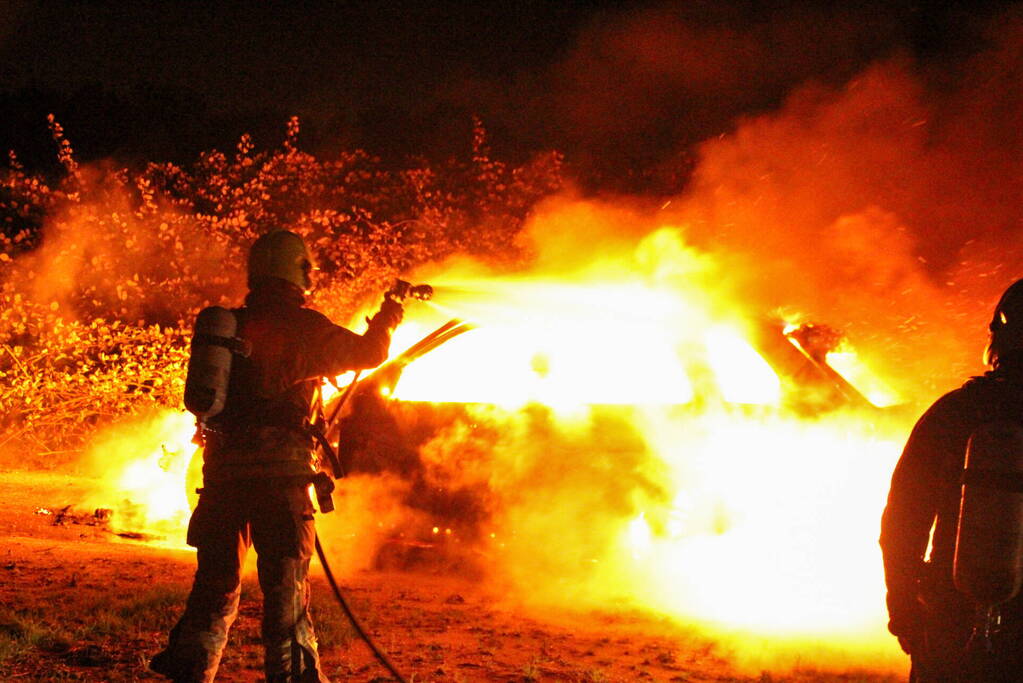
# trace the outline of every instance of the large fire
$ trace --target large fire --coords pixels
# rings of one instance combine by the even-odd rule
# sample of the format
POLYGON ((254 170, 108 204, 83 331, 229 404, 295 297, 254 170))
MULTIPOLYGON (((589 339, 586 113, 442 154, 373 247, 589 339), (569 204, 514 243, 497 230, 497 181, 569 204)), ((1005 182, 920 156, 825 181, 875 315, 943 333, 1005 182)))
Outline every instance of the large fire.
MULTIPOLYGON (((88 458, 102 481, 89 505, 114 509, 113 525, 182 546, 190 503, 200 479, 189 414, 162 410, 108 428, 109 420, 175 401, 187 348, 179 321, 209 303, 238 303, 244 286, 244 249, 260 232, 287 225, 307 238, 325 269, 315 304, 335 320, 352 313, 356 299, 396 274, 436 287, 432 303, 411 303, 391 349, 395 355, 453 317, 475 326, 407 366, 397 383, 375 384, 373 428, 415 426, 416 442, 386 443, 373 463, 339 484, 337 513, 320 517, 317 527, 344 573, 370 566, 402 541, 416 552, 457 555, 517 605, 646 610, 710 631, 752 667, 762 655, 817 668, 905 669, 906 659, 886 632, 878 526, 891 473, 914 418, 927 403, 975 371, 990 304, 1023 267, 1018 249, 1021 167, 1018 87, 1021 22, 1000 21, 965 61, 932 69, 901 54, 846 76, 813 77, 781 99, 762 100, 698 146, 659 134, 661 99, 698 108, 750 93, 748 73, 734 67, 733 36, 685 60, 700 31, 666 25, 659 10, 583 43, 557 79, 538 81, 600 141, 631 137, 664 147, 666 195, 580 197, 559 153, 543 155, 520 167, 492 156, 482 124, 474 128, 472 159, 441 165, 415 161, 394 170, 361 152, 321 160, 300 150, 296 118, 282 150, 259 152, 246 134, 233 153, 205 152, 193 167, 153 164, 142 173, 78 165, 59 125, 50 123, 68 177, 56 184, 25 172, 12 154, 0 209, 16 234, 0 230, 1 373, 16 385, 1 446, 57 455, 79 467, 78 438, 99 423, 88 458), (32 438, 70 425, 76 438, 32 438)), ((790 62, 808 57, 799 41, 757 40, 743 54, 778 76, 777 45, 797 45, 790 62)), ((636 185, 653 168, 621 168, 636 185)))
MULTIPOLYGON (((498 504, 487 524, 486 550, 495 580, 510 582, 535 601, 601 605, 610 600, 649 609, 735 637, 760 641, 798 661, 815 642, 831 646, 814 664, 872 662, 885 669, 903 666, 894 640, 886 636, 880 556, 875 540, 888 480, 908 425, 906 417, 880 410, 898 399, 848 344, 830 353, 849 381, 876 404, 794 409, 790 396, 811 390, 779 372, 757 347, 759 316, 742 317, 742 306, 711 289, 680 286, 640 256, 654 249, 677 258, 682 251, 677 231, 666 229, 648 236, 631 256, 568 276, 470 277, 456 269, 430 275, 438 291, 434 304, 411 306, 393 345, 393 356, 454 315, 478 326, 408 365, 387 401, 467 404, 473 422, 491 422, 501 433, 482 474, 448 464, 447 477, 483 480, 498 504), (601 431, 606 415, 640 441, 620 452, 622 441, 601 431), (541 407, 557 435, 528 426, 541 407), (531 469, 564 471, 552 480, 523 474, 531 469)), ((146 513, 146 527, 163 531, 186 520, 185 472, 193 450, 188 415, 171 413, 157 417, 145 433, 118 437, 122 444, 150 443, 146 457, 130 459, 109 483, 146 513)), ((463 429, 431 440, 428 458, 453 460, 466 443, 463 429)), ((346 525, 351 537, 375 524, 349 518, 322 522, 329 528, 346 525)), ((341 484, 344 497, 363 483, 341 484)), ((794 337, 778 337, 802 354, 794 337)), ((747 646, 737 652, 762 664, 747 646)))

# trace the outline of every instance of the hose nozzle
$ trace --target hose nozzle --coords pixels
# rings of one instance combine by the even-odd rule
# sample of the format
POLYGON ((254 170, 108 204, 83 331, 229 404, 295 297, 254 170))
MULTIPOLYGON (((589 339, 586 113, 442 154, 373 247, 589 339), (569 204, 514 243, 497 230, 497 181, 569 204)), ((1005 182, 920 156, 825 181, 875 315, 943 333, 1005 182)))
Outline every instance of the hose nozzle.
POLYGON ((432 286, 425 284, 413 285, 406 281, 398 279, 392 287, 385 295, 389 298, 401 302, 408 298, 424 301, 431 299, 433 295, 433 290, 432 286))

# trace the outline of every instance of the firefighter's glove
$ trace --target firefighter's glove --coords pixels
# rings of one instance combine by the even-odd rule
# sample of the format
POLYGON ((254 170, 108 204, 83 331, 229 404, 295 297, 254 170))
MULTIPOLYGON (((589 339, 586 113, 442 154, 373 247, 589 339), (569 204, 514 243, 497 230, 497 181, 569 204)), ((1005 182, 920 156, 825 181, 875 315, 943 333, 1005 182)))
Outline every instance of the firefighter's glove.
POLYGON ((390 298, 386 298, 381 306, 380 310, 369 320, 369 329, 385 329, 391 333, 401 322, 403 318, 404 312, 402 304, 390 298))
POLYGON ((920 603, 915 595, 902 596, 895 600, 890 592, 888 598, 889 618, 888 629, 898 640, 900 646, 906 654, 911 654, 915 644, 921 641, 924 628, 924 606, 920 603))

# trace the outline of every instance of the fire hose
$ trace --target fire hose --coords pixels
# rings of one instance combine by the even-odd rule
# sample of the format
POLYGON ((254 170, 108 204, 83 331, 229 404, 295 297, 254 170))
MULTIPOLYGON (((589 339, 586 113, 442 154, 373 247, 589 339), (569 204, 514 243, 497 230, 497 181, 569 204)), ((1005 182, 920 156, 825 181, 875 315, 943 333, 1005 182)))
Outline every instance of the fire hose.
MULTIPOLYGON (((451 338, 472 328, 459 320, 452 320, 425 337, 378 371, 380 377, 393 386, 402 369, 413 360, 430 351, 451 338)), ((337 601, 358 635, 367 645, 380 664, 400 683, 407 683, 407 679, 396 669, 383 651, 378 648, 355 615, 341 591, 334 577, 318 534, 315 534, 315 549, 327 580, 337 601)), ((340 397, 327 422, 328 429, 334 426, 336 419, 354 391, 360 375, 356 374, 346 390, 340 397)), ((340 458, 333 452, 330 458, 337 474, 342 477, 344 473, 340 471, 340 458)), ((331 450, 329 442, 323 446, 325 450, 331 450)))
POLYGON ((408 683, 406 678, 401 675, 390 661, 383 651, 378 648, 355 615, 340 590, 331 570, 321 543, 317 533, 315 537, 315 548, 320 562, 333 593, 339 604, 359 636, 367 645, 377 659, 399 683, 408 683))
MULTIPOLYGON (((317 532, 314 536, 314 543, 316 552, 328 582, 337 601, 358 635, 367 645, 380 664, 400 683, 407 683, 407 679, 397 670, 383 651, 377 647, 356 616, 342 593, 335 579, 317 532)), ((359 375, 357 373, 347 391, 342 396, 335 409, 332 417, 336 417, 351 394, 359 375)), ((340 459, 335 455, 331 456, 333 467, 340 468, 340 459)), ((322 497, 320 501, 321 510, 325 512, 333 510, 332 502, 325 511, 322 497)), ((343 475, 341 471, 335 470, 336 474, 343 475)), ((330 449, 328 444, 324 449, 330 449)))

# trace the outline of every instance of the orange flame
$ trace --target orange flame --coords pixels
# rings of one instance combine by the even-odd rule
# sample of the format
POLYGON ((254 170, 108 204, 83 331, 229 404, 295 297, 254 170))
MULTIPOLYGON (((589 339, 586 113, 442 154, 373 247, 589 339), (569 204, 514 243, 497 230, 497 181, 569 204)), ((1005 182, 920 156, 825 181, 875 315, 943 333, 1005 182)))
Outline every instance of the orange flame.
POLYGON ((179 546, 184 542, 183 532, 191 510, 189 491, 198 485, 196 447, 191 441, 195 428, 194 417, 183 411, 162 410, 106 429, 94 438, 87 457, 89 468, 98 473, 103 484, 89 499, 89 505, 113 508, 112 529, 116 531, 140 533, 150 537, 154 542, 179 546))

